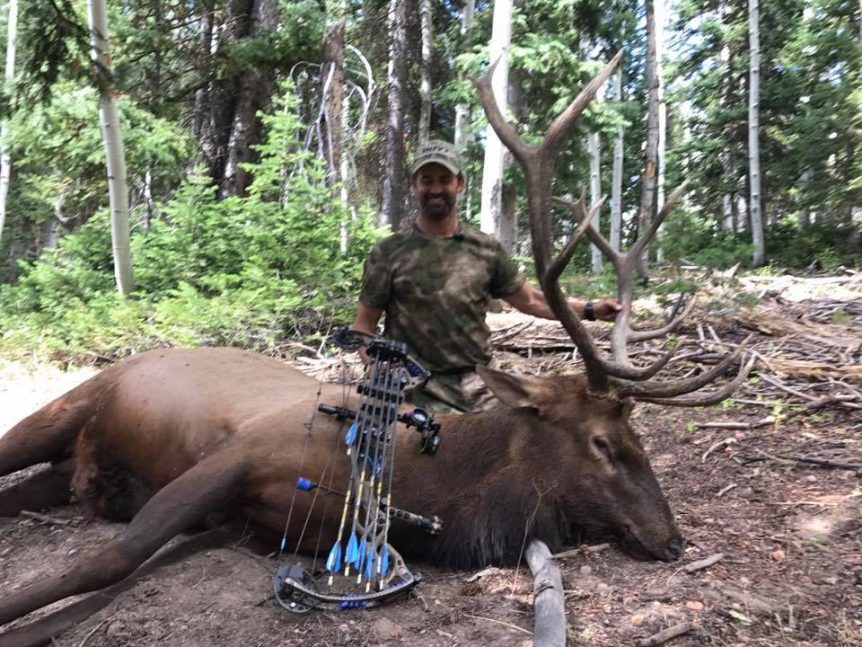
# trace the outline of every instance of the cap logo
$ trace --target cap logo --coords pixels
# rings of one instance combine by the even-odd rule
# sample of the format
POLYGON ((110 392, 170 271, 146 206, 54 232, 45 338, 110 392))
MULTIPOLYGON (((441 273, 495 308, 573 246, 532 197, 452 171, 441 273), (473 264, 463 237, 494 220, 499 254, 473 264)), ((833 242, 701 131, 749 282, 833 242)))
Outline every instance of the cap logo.
POLYGON ((456 149, 451 143, 441 140, 430 140, 420 145, 417 150, 411 168, 411 175, 415 174, 420 168, 428 164, 434 163, 442 165, 455 175, 460 175, 462 172, 462 166, 460 158, 456 149))

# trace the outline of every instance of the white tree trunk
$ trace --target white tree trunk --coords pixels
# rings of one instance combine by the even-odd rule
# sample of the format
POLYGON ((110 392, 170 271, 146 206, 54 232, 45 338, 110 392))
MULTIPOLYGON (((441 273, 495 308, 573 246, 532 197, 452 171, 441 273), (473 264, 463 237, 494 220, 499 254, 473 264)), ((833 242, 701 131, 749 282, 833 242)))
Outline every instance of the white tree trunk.
MULTIPOLYGON (((502 179, 504 164, 504 146, 489 123, 486 129, 485 156, 484 160, 480 225, 483 232, 496 235, 502 209, 502 179)), ((490 44, 490 62, 496 65, 491 81, 494 97, 502 113, 506 115, 508 104, 508 55, 511 33, 512 0, 495 0, 493 17, 492 34, 490 44)))
MULTIPOLYGON (((466 146, 467 126, 469 111, 469 105, 462 103, 456 105, 454 144, 459 153, 463 153, 466 146)), ((475 10, 475 0, 467 0, 464 7, 460 32, 463 37, 472 27, 475 10)))
MULTIPOLYGON (((119 121, 118 109, 113 87, 106 80, 100 84, 100 117, 105 148, 111 218, 112 241, 116 283, 120 294, 127 295, 133 288, 133 280, 129 238, 129 199, 123 141, 119 121)), ((88 0, 89 26, 91 33, 92 60, 106 71, 110 71, 111 61, 108 43, 108 26, 105 0, 88 0)))
MULTIPOLYGON (((0 132, 0 240, 1 242, 5 223, 7 207, 7 201, 11 170, 11 158, 8 140, 9 134, 8 122, 4 119, 0 132)), ((4 81, 8 90, 11 86, 15 71, 18 1, 10 0, 9 4, 8 15, 7 44, 4 81)))
MULTIPOLYGON (((589 132, 586 138, 586 146, 589 163, 590 206, 595 204, 602 198, 601 185, 601 139, 598 131, 589 132)), ((582 33, 580 45, 581 55, 589 61, 595 57, 597 49, 586 35, 582 33)), ((591 271, 599 275, 602 271, 602 254, 597 246, 590 244, 591 271)), ((592 226, 600 232, 600 214, 597 210, 593 217, 592 226)), ((604 101, 604 88, 600 88, 595 95, 596 102, 604 101)))
MULTIPOLYGON (((610 214, 610 243, 614 250, 620 250, 622 223, 622 189, 624 154, 624 130, 621 124, 617 129, 614 145, 610 214)), ((614 91, 616 100, 622 103, 622 72, 618 69, 614 76, 614 91)))
MULTIPOLYGON (((658 163, 657 186, 657 213, 663 207, 665 200, 665 168, 667 137, 667 108, 664 96, 664 86, 662 61, 664 56, 665 30, 666 15, 665 10, 665 0, 655 0, 656 63, 656 74, 658 105, 658 142, 657 159, 658 163)), ((656 260, 661 264, 664 260, 664 256, 660 238, 662 226, 657 237, 659 244, 656 251, 656 260)))
POLYGON ((432 102, 431 97, 431 84, 430 77, 432 46, 432 13, 431 0, 420 0, 421 40, 421 61, 419 94, 421 102, 419 124, 419 142, 426 142, 429 138, 432 102))
MULTIPOLYGON (((596 131, 588 134, 587 141, 590 175, 590 204, 594 205, 602 198, 600 175, 600 165, 601 151, 600 134, 596 131)), ((602 273, 602 255, 597 246, 590 244, 591 258, 591 268, 593 273, 598 274, 602 273)), ((599 211, 594 214, 592 221, 592 226, 598 231, 600 227, 599 211)))
MULTIPOLYGON (((656 72, 656 57, 655 14, 654 10, 655 0, 646 0, 647 47, 646 66, 645 72, 648 102, 646 136, 640 210, 639 233, 647 231, 652 223, 655 206, 655 191, 657 179, 658 123, 658 84, 656 72)), ((646 276, 648 272, 648 248, 645 248, 639 263, 638 272, 642 275, 646 276)))
POLYGON ((749 108, 749 171, 750 193, 749 210, 750 214, 752 238, 754 247, 753 262, 755 266, 761 266, 764 262, 765 250, 761 201, 760 165, 759 156, 759 78, 760 56, 759 33, 759 11, 758 0, 749 0, 749 35, 750 57, 749 108))

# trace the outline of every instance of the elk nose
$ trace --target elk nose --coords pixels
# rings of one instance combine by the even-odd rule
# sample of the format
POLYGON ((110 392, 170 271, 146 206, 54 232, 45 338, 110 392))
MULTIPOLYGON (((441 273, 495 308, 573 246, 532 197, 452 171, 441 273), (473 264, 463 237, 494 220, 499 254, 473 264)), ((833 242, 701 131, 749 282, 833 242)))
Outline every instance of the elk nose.
POLYGON ((674 561, 683 556, 685 542, 681 537, 675 537, 670 539, 667 545, 667 553, 670 561, 674 561))

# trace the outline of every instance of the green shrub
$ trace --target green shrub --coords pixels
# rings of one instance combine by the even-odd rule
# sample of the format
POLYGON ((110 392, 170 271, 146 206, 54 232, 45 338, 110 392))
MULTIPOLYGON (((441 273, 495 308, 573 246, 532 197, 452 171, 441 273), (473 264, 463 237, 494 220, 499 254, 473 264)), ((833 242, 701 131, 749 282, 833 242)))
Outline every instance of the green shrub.
POLYGON ((211 183, 197 174, 184 183, 171 201, 158 205, 157 216, 148 229, 134 228, 131 239, 136 288, 129 299, 120 298, 114 286, 110 231, 106 212, 97 215, 34 262, 24 265, 17 286, 0 285, 0 352, 9 355, 34 352, 54 358, 92 355, 113 358, 149 347, 167 345, 234 345, 275 352, 280 338, 319 329, 322 322, 336 318, 344 321, 352 314, 365 257, 380 234, 373 226, 372 211, 359 205, 347 210, 339 199, 339 186, 327 186, 321 162, 298 149, 304 131, 285 99, 264 120, 269 132, 258 163, 247 166, 254 178, 247 197, 219 200, 211 183), (342 238, 350 242, 342 252, 342 238))

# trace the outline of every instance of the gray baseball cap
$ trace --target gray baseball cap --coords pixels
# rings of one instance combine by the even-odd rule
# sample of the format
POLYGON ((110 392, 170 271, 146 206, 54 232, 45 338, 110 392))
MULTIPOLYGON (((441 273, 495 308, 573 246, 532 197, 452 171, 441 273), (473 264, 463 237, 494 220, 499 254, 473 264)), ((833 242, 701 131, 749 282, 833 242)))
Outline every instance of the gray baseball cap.
POLYGON ((442 140, 433 139, 420 144, 416 151, 410 170, 411 177, 422 167, 431 163, 436 163, 442 165, 455 175, 462 175, 462 164, 460 156, 453 144, 442 140))

